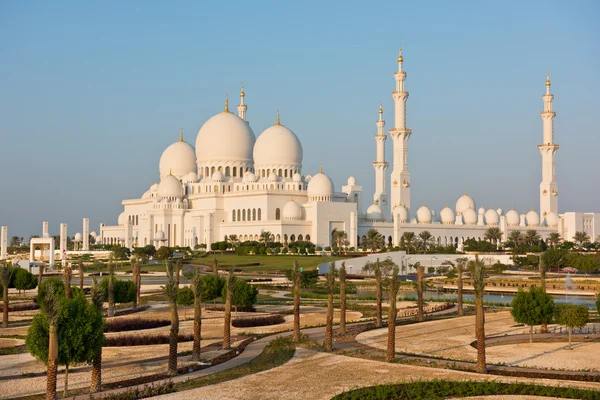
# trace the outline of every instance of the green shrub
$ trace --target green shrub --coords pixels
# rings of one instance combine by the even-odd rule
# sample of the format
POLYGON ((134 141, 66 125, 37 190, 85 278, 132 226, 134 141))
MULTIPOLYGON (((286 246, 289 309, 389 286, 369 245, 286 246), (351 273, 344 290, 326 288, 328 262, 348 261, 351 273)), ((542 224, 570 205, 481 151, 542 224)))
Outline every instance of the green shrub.
MULTIPOLYGON (((133 301, 136 295, 136 289, 134 283, 131 281, 127 281, 121 280, 114 278, 114 295, 115 303, 127 303, 133 301)), ((108 276, 100 282, 99 286, 103 293, 105 299, 108 299, 108 276)))
POLYGON ((188 287, 182 287, 184 288, 179 288, 177 295, 177 303, 178 305, 187 306, 192 305, 194 302, 194 295, 192 289, 188 287))
POLYGON ((14 277, 14 281, 13 283, 15 288, 20 291, 33 289, 37 287, 37 280, 38 282, 37 276, 22 268, 15 268, 13 273, 14 277))
POLYGON ((52 277, 48 278, 44 278, 39 288, 38 289, 38 293, 36 298, 36 302, 41 305, 43 304, 47 293, 50 287, 54 287, 57 297, 61 297, 65 295, 65 286, 63 280, 57 277, 52 277))

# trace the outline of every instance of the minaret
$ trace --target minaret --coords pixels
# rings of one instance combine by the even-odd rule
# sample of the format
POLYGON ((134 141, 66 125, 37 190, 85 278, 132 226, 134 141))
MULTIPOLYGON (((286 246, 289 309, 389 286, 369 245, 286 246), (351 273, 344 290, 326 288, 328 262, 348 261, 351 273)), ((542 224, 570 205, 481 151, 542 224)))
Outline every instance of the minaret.
POLYGON ((391 176, 391 209, 400 204, 410 210, 410 174, 408 171, 408 140, 411 135, 412 130, 406 127, 406 104, 409 94, 404 88, 404 82, 406 78, 406 73, 402 69, 403 59, 402 52, 402 48, 400 48, 398 59, 398 71, 393 74, 396 82, 396 88, 392 95, 395 104, 394 115, 394 127, 389 131, 394 143, 393 152, 393 170, 391 176))
POLYGON ((245 98, 244 86, 242 82, 242 84, 240 94, 240 103, 237 108, 238 110, 238 116, 245 121, 248 122, 246 119, 246 114, 247 106, 244 102, 245 98))
POLYGON ((385 122, 382 118, 383 110, 380 102, 379 112, 379 118, 376 123, 377 129, 377 134, 375 135, 376 145, 376 161, 372 163, 375 170, 375 182, 376 186, 374 196, 374 203, 379 204, 383 211, 388 202, 388 197, 386 187, 386 173, 389 163, 385 161, 385 144, 387 137, 384 131, 385 122))
POLYGON ((553 122, 556 114, 552 109, 553 96, 550 92, 551 83, 549 74, 547 74, 546 81, 546 92, 543 96, 544 109, 541 113, 541 117, 543 122, 543 144, 537 145, 542 155, 542 181, 540 185, 540 216, 542 220, 548 212, 552 211, 558 214, 558 187, 556 182, 555 169, 555 155, 560 145, 554 143, 554 127, 553 122))

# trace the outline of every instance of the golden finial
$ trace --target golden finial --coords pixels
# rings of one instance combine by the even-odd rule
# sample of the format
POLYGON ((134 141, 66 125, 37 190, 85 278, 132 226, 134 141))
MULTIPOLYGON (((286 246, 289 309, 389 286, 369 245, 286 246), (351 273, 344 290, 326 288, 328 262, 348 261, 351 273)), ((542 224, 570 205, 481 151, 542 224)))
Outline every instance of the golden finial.
POLYGON ((182 142, 183 142, 183 133, 181 128, 180 133, 180 137, 179 141, 182 142))
POLYGON ((550 76, 549 70, 548 72, 547 70, 546 79, 546 86, 550 86, 551 85, 550 76))
POLYGON ((229 112, 228 103, 228 96, 226 92, 225 104, 224 108, 224 112, 229 112))
POLYGON ((466 188, 463 195, 466 196, 468 195, 467 192, 466 188))
POLYGON ((382 103, 380 100, 380 105, 378 113, 381 115, 382 113, 383 115, 382 103))
POLYGON ((170 169, 169 175, 173 176, 172 175, 172 169, 170 169))
POLYGON ((448 208, 449 208, 449 206, 447 202, 445 207, 448 208))
POLYGON ((276 125, 281 125, 280 120, 280 114, 279 110, 277 110, 276 121, 276 125))
POLYGON ((320 165, 320 169, 319 173, 323 173, 322 165, 320 165))
POLYGON ((403 62, 402 50, 402 46, 400 46, 399 51, 398 62, 403 62))
POLYGON ((243 82, 242 81, 241 88, 240 97, 243 98, 245 97, 244 86, 243 82))

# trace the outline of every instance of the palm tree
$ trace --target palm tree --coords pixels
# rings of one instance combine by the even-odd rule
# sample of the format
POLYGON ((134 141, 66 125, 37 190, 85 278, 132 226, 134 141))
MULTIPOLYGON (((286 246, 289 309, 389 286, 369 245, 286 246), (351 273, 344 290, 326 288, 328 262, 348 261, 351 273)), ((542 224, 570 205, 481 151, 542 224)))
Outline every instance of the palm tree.
POLYGON ((402 236, 401 237, 401 243, 405 249, 408 255, 409 254, 410 254, 412 249, 415 247, 416 243, 416 238, 414 232, 404 232, 402 236))
POLYGON ((333 303, 333 298, 335 287, 335 262, 331 262, 329 272, 326 276, 326 286, 328 293, 328 303, 326 319, 326 330, 324 348, 326 352, 332 351, 333 324, 333 316, 334 312, 333 303))
POLYGON ((44 270, 45 269, 45 265, 43 264, 39 264, 38 269, 38 288, 39 288, 42 282, 44 270))
POLYGON ((136 311, 138 304, 139 293, 138 284, 139 274, 140 276, 141 262, 138 260, 132 260, 132 278, 136 292, 133 300, 132 309, 136 311))
POLYGON ((179 288, 181 270, 183 266, 182 262, 180 259, 176 261, 175 266, 175 278, 177 286, 179 288))
POLYGON ((166 263, 166 275, 167 281, 164 287, 164 290, 170 304, 171 312, 171 325, 169 339, 168 375, 173 376, 177 374, 177 349, 178 345, 179 323, 177 304, 178 287, 175 270, 172 263, 166 263))
POLYGON ((260 241, 264 243, 266 247, 269 247, 269 243, 271 242, 273 234, 269 231, 262 231, 260 235, 260 241))
POLYGON ((59 310, 59 302, 54 287, 49 287, 48 291, 45 297, 43 305, 49 328, 49 344, 47 370, 47 377, 46 400, 53 400, 57 399, 57 378, 58 356, 58 344, 57 325, 59 310))
POLYGON ((540 235, 537 230, 534 229, 530 229, 526 231, 524 239, 525 243, 531 246, 537 245, 541 239, 540 235))
POLYGON ((294 268, 292 272, 293 296, 294 296, 293 311, 294 318, 293 329, 293 341, 297 343, 300 341, 300 296, 301 274, 297 260, 294 263, 294 268))
POLYGON ((9 300, 8 291, 10 280, 11 270, 7 264, 2 264, 0 267, 0 282, 2 283, 3 291, 3 318, 2 327, 7 329, 9 320, 9 300))
POLYGON ((423 297, 423 287, 424 267, 417 262, 415 266, 417 270, 417 300, 418 312, 417 319, 420 323, 424 318, 423 297))
POLYGON ((345 262, 342 262, 339 272, 340 297, 340 332, 345 335, 346 329, 346 273, 345 262))
POLYGON ((70 265, 66 265, 63 272, 65 283, 65 297, 68 299, 72 298, 71 297, 71 288, 72 270, 70 265))
POLYGON ((201 361, 201 307, 203 284, 202 276, 198 269, 194 269, 193 273, 188 276, 191 282, 190 286, 194 295, 194 339, 192 353, 192 361, 201 361))
POLYGON ((387 349, 386 360, 389 362, 393 361, 395 357, 395 326, 397 314, 397 309, 396 302, 399 286, 398 275, 399 271, 397 265, 394 265, 389 284, 389 301, 388 324, 387 349))
POLYGON ((224 319, 224 336, 222 348, 224 349, 228 349, 231 343, 230 340, 231 318, 231 311, 233 290, 235 281, 233 274, 233 269, 230 269, 227 276, 225 284, 226 292, 225 310, 224 319))
POLYGON ((457 287, 458 287, 457 291, 458 301, 457 299, 458 307, 458 316, 463 316, 463 274, 465 266, 467 265, 468 259, 467 257, 461 257, 456 259, 457 267, 457 287))
POLYGON ((500 228, 498 227, 489 227, 484 234, 484 239, 489 241, 491 243, 495 244, 499 243, 502 239, 502 232, 500 228))
POLYGON ((425 230, 420 233, 419 236, 423 252, 426 252, 433 237, 431 233, 429 231, 425 230))
MULTIPOLYGON (((92 372, 90 392, 93 393, 99 392, 101 389, 101 378, 102 356, 102 347, 100 346, 99 350, 95 355, 92 361, 92 372)), ((98 284, 96 278, 93 278, 91 290, 91 298, 92 302, 96 307, 101 314, 103 306, 104 300, 103 293, 98 284)))
POLYGON ((374 262, 366 262, 362 269, 365 272, 373 272, 376 282, 376 327, 379 328, 382 326, 382 292, 381 271, 379 258, 374 262))
POLYGON ((476 328, 477 350, 477 364, 476 371, 480 373, 487 373, 485 347, 485 319, 483 302, 483 298, 485 285, 484 278, 485 270, 483 261, 476 255, 474 260, 469 261, 469 266, 473 273, 475 295, 476 317, 476 328))
POLYGON ((79 287, 82 291, 83 290, 84 280, 84 266, 83 262, 80 261, 78 266, 79 268, 79 287))
POLYGON ((384 236, 380 234, 377 230, 373 229, 369 229, 365 234, 364 245, 372 251, 370 252, 374 252, 377 250, 385 247, 385 240, 384 236))
POLYGON ((583 247, 586 243, 590 241, 590 237, 588 233, 584 231, 578 231, 574 233, 573 240, 580 246, 578 247, 583 247))
POLYGON ((239 244, 239 240, 237 235, 233 234, 234 235, 230 235, 227 237, 227 241, 231 244, 233 248, 237 247, 239 244))
POLYGON ((513 246, 518 246, 523 243, 523 238, 524 240, 522 233, 519 231, 511 231, 508 235, 507 237, 508 241, 512 242, 515 245, 513 246))
POLYGON ((552 247, 556 247, 561 241, 562 240, 560 234, 557 232, 552 232, 548 235, 547 240, 547 241, 552 247))
POLYGON ((212 265, 213 273, 214 275, 218 276, 218 262, 216 256, 215 258, 214 256, 212 265))
POLYGON ((112 260, 112 256, 111 256, 108 263, 108 275, 109 273, 108 280, 108 317, 114 317, 115 311, 115 306, 114 283, 114 272, 115 266, 112 260))
POLYGON ((348 240, 348 236, 346 232, 342 230, 335 230, 332 236, 333 242, 333 246, 339 249, 338 251, 342 251, 345 246, 347 246, 348 240))

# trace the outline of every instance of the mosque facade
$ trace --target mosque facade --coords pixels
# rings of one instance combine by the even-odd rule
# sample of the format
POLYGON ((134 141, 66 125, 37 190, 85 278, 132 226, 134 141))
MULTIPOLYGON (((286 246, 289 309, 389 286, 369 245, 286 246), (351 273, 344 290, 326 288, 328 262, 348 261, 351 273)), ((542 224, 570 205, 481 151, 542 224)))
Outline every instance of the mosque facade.
POLYGON ((453 209, 447 206, 438 213, 425 206, 411 207, 411 177, 409 171, 408 146, 412 131, 406 124, 406 106, 409 94, 405 89, 406 73, 403 69, 403 56, 400 50, 394 75, 394 125, 389 131, 393 148, 391 172, 388 176, 389 163, 385 158, 386 132, 381 105, 376 123, 375 189, 372 200, 363 199, 362 187, 351 176, 338 192, 333 182, 322 169, 314 175, 302 173, 303 148, 297 134, 282 124, 278 115, 275 124, 256 137, 246 118, 245 92, 242 86, 237 114, 230 112, 227 99, 223 111, 206 121, 198 132, 194 146, 184 141, 183 136, 164 151, 159 162, 159 182, 152 185, 140 198, 123 200, 124 211, 118 217, 117 225, 101 225, 96 241, 106 244, 119 244, 129 247, 153 244, 157 247, 210 245, 236 234, 239 241, 258 240, 262 232, 269 231, 277 242, 309 241, 324 247, 331 245, 332 233, 336 230, 346 231, 351 247, 359 247, 361 239, 369 229, 377 229, 389 244, 398 244, 403 233, 429 231, 438 245, 454 245, 460 248, 467 238, 482 239, 487 229, 498 226, 505 240, 510 231, 535 229, 544 240, 551 232, 558 232, 564 240, 571 240, 576 231, 588 231, 593 241, 600 232, 600 214, 575 212, 559 214, 558 204, 559 194, 555 171, 555 156, 559 146, 554 141, 554 119, 556 114, 552 107, 551 81, 547 75, 542 113, 543 141, 538 147, 542 157, 542 177, 539 210, 520 214, 514 210, 476 208, 476 203, 466 192, 458 199, 453 209))

